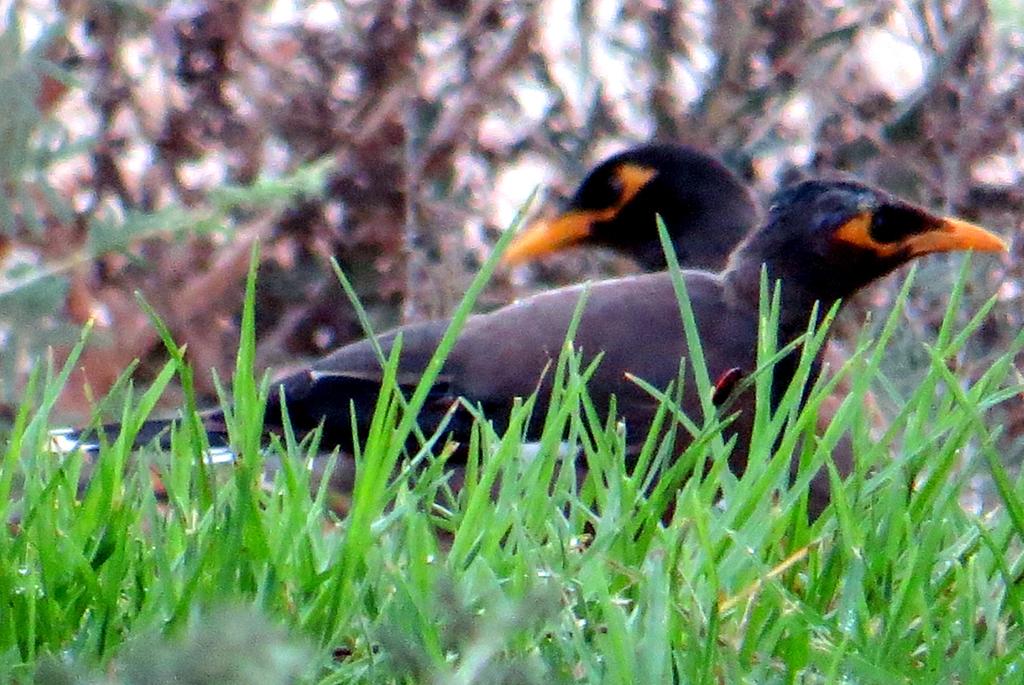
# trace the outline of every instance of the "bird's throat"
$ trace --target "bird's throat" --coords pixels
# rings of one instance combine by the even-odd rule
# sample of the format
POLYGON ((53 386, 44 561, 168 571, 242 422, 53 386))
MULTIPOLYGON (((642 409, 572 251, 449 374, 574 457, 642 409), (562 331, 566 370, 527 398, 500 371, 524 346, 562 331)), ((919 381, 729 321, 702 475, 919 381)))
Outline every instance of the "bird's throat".
POLYGON ((736 255, 723 275, 724 284, 730 299, 740 306, 752 312, 760 312, 762 270, 765 274, 768 287, 767 294, 770 298, 776 287, 779 288, 780 304, 778 328, 781 345, 806 332, 811 318, 817 305, 817 317, 818 321, 841 298, 830 293, 823 293, 808 287, 801 278, 786 273, 785 269, 776 264, 759 262, 744 255, 736 255))

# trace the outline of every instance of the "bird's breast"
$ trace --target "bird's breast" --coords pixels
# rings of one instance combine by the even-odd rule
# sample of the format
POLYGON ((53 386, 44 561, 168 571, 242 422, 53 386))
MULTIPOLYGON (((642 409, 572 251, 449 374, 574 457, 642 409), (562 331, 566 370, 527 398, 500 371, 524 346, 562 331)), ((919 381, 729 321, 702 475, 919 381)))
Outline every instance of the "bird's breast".
MULTIPOLYGON (((650 413, 657 403, 629 377, 636 376, 661 389, 678 378, 681 357, 689 356, 675 292, 667 273, 596 284, 587 294, 573 343, 586 364, 601 354, 601 361, 588 386, 590 397, 601 408, 615 395, 624 413, 650 413)), ((554 369, 583 289, 558 290, 470 321, 449 359, 448 368, 460 392, 472 400, 484 401, 528 395, 540 387, 542 404, 551 387, 554 369)), ((732 309, 722 296, 720 281, 713 277, 688 276, 687 284, 711 378, 732 367, 748 368, 756 350, 756 321, 732 309)), ((687 382, 687 405, 699 406, 691 375, 687 382)))

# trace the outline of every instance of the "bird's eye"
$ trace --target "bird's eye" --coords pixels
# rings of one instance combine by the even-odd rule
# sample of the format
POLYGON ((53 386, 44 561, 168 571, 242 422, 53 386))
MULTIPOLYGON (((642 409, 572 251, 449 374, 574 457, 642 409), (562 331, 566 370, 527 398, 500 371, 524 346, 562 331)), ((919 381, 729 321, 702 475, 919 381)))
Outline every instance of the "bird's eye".
POLYGON ((906 239, 909 235, 920 232, 923 228, 923 218, 916 213, 903 208, 887 206, 882 206, 873 213, 869 231, 872 238, 879 243, 894 243, 906 239))
POLYGON ((625 188, 624 182, 620 176, 617 173, 610 176, 608 180, 608 187, 610 192, 611 198, 613 202, 617 201, 621 196, 625 188))

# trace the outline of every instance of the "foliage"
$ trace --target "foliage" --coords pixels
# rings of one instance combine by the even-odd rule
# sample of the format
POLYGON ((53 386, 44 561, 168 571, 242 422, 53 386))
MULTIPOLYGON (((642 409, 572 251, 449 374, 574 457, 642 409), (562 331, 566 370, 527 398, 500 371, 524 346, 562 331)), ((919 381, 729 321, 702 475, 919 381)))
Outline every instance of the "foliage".
MULTIPOLYGON (((72 365, 36 372, 0 464, 0 515, 12 523, 0 531, 0 664, 9 678, 62 682, 102 667, 114 682, 213 682, 267 663, 265 682, 382 682, 878 682, 1001 682, 1024 665, 1019 590, 1024 501, 999 460, 990 413, 1023 388, 1012 378, 1012 359, 1024 346, 1022 333, 980 380, 964 384, 947 367, 984 322, 987 306, 958 325, 968 271, 965 266, 939 334, 923 346, 933 364, 917 388, 900 395, 879 367, 905 312, 909 283, 875 339, 864 337, 837 376, 855 375, 850 393, 824 435, 815 435, 815 415, 836 380, 799 378, 773 415, 759 403, 751 465, 740 479, 725 468, 729 446, 716 438, 729 416, 682 417, 666 391, 662 419, 697 436, 689 449, 675 456, 670 441, 651 440, 628 467, 620 426, 602 422, 588 404, 580 357, 566 351, 554 372, 558 389, 534 458, 523 458, 522 432, 532 401, 515 409, 504 436, 479 422, 460 488, 454 488, 445 448, 430 435, 417 455, 404 452, 417 399, 399 400, 391 362, 372 429, 356 459, 358 476, 351 509, 345 519, 324 518, 328 492, 308 468, 317 458, 315 439, 298 444, 289 431, 266 452, 255 447, 268 387, 253 375, 255 290, 248 288, 230 431, 241 462, 224 473, 206 466, 186 420, 173 437, 171 451, 130 454, 130 438, 174 373, 188 373, 178 349, 152 389, 124 403, 125 434, 88 465, 78 455, 60 461, 46 450, 47 417, 72 365), (851 435, 859 466, 820 519, 807 521, 806 483, 845 434, 851 435), (862 399, 871 387, 890 390, 902 408, 880 440, 872 441, 862 399), (987 512, 970 512, 961 505, 971 475, 990 471, 999 485, 1000 505, 987 512), (289 639, 247 614, 222 614, 225 602, 249 607, 288 627, 289 639), (812 382, 804 410, 794 405, 804 382, 812 382), (802 465, 792 485, 787 472, 794 456, 802 465), (167 497, 157 499, 152 474, 158 474, 167 497), (572 462, 578 450, 588 470, 579 473, 572 462), (707 478, 688 476, 703 461, 707 478)), ((775 354, 771 299, 765 297, 760 363, 750 382, 768 384, 775 354)), ((811 356, 822 338, 814 327, 802 342, 811 356)))

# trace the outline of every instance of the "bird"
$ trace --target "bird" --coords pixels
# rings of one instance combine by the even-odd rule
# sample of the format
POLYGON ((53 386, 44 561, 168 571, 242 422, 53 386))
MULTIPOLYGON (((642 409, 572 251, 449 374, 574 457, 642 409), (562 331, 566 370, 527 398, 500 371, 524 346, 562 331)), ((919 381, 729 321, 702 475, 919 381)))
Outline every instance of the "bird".
POLYGON ((508 247, 503 256, 505 264, 513 266, 574 246, 591 245, 605 247, 632 259, 646 271, 663 270, 668 265, 656 229, 655 214, 660 215, 666 226, 679 264, 687 268, 720 271, 734 249, 760 221, 760 208, 750 188, 713 155, 689 146, 663 143, 650 143, 629 148, 602 161, 587 174, 561 212, 556 217, 537 220, 508 247))
MULTIPOLYGON (((962 250, 1001 252, 1008 247, 999 236, 964 220, 939 216, 877 188, 847 179, 812 179, 779 191, 760 226, 739 243, 722 271, 688 270, 682 271, 711 379, 756 368, 761 273, 781 285, 778 339, 781 347, 803 335, 814 312, 826 310, 910 261, 929 254, 962 250)), ((418 420, 425 435, 433 433, 460 399, 479 407, 500 432, 506 427, 509 411, 516 400, 537 393, 535 416, 543 417, 552 392, 551 374, 545 372, 560 352, 582 294, 587 294, 573 342, 587 362, 601 356, 587 387, 591 401, 606 416, 613 404, 625 425, 627 448, 636 449, 644 440, 660 405, 634 378, 663 389, 676 380, 686 341, 671 272, 661 271, 554 289, 467 319, 443 365, 418 420)), ((292 427, 300 436, 322 426, 321 447, 350 450, 369 425, 382 377, 377 345, 388 355, 400 333, 402 341, 397 370, 399 385, 411 386, 422 376, 449 323, 443 320, 409 324, 376 337, 353 342, 276 382, 266 409, 266 430, 280 431, 283 413, 278 398, 283 395, 292 427)), ((747 388, 730 400, 739 417, 726 430, 738 438, 729 459, 730 469, 742 474, 747 462, 747 446, 753 419, 753 391, 747 388)), ((680 407, 690 417, 701 417, 702 403, 689 370, 680 407)), ((451 439, 468 443, 472 420, 468 415, 447 424, 451 439)), ((794 372, 793 353, 777 365, 773 387, 786 387, 794 372)), ((543 421, 534 421, 525 428, 525 438, 537 438, 543 421)), ((204 418, 211 427, 223 422, 222 413, 214 411, 204 418)))

